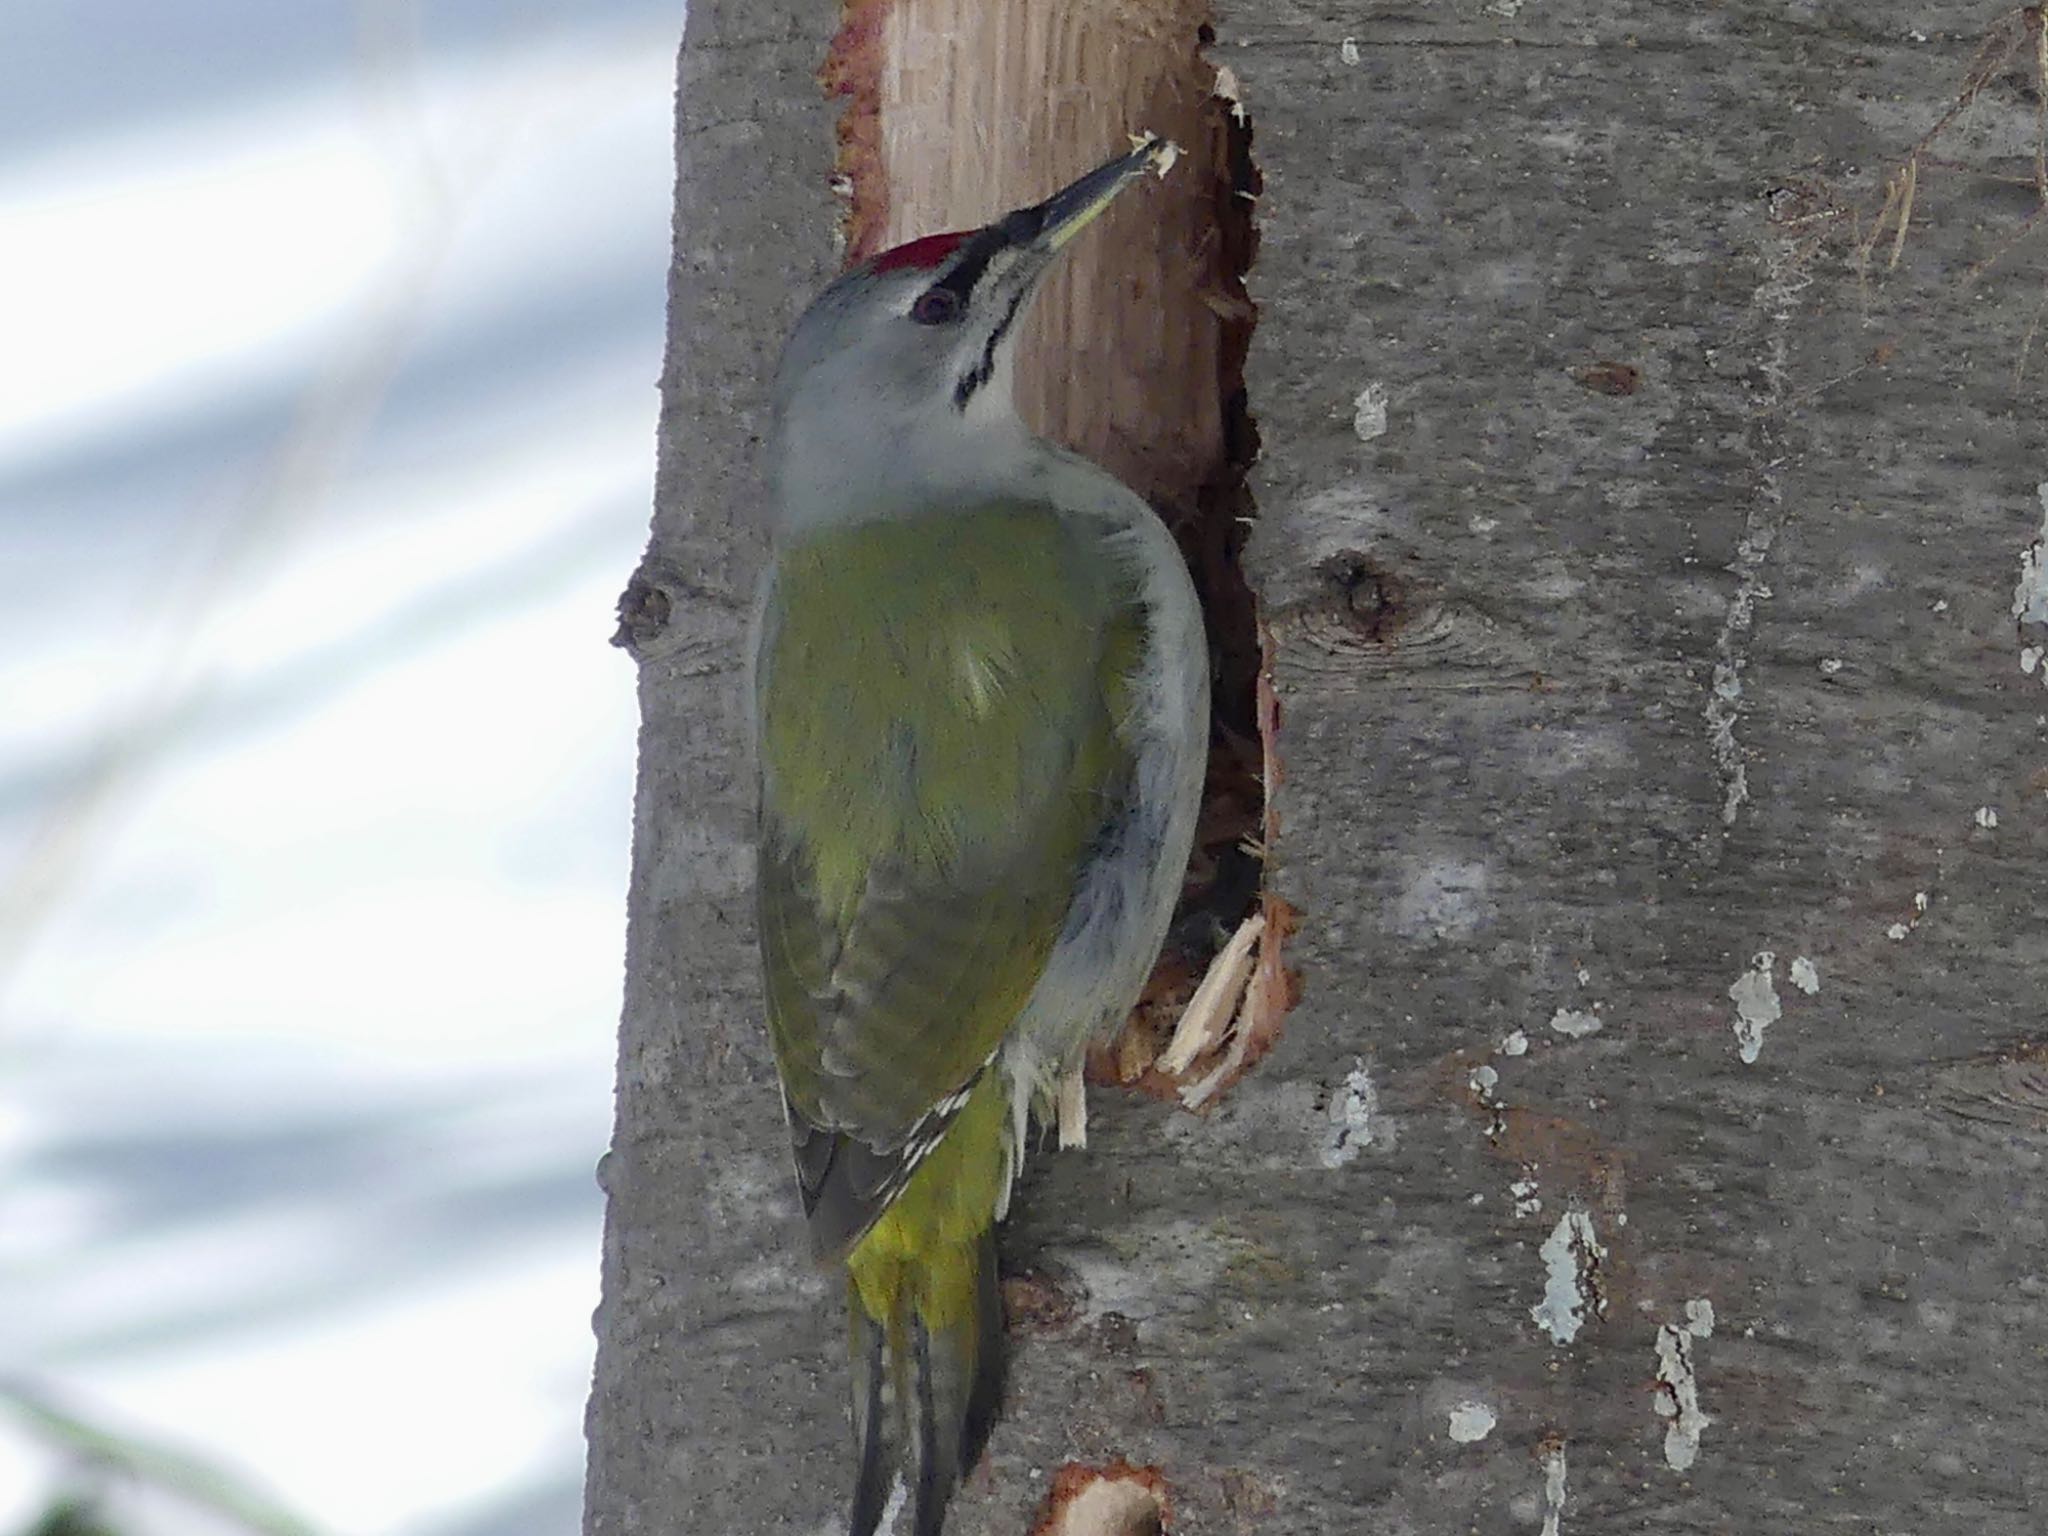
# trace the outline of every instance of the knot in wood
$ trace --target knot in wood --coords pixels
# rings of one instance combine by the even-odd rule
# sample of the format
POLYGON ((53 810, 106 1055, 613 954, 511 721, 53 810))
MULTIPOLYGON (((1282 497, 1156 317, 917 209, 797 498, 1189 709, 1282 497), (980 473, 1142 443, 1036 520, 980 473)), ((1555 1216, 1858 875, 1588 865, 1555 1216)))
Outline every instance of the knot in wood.
POLYGON ((618 624, 610 642, 641 659, 667 629, 675 607, 669 591, 644 567, 630 578, 618 601, 618 624))
POLYGON ((1360 556, 1346 556, 1331 564, 1329 573, 1339 589, 1342 612, 1353 629, 1364 638, 1380 644, 1391 643, 1411 617, 1405 586, 1397 577, 1360 556))
MULTIPOLYGON (((733 618, 743 611, 733 597, 690 578, 679 566, 652 554, 646 556, 627 584, 617 605, 618 624, 610 642, 628 652, 641 664, 687 656, 699 663, 724 663, 733 618)), ((691 671, 715 670, 717 666, 693 665, 691 671)))
POLYGON ((1346 674, 1354 681, 1395 678, 1409 685, 1466 689, 1518 687, 1532 669, 1530 657, 1511 652, 1492 621, 1467 605, 1455 602, 1431 581, 1355 552, 1343 552, 1319 562, 1316 574, 1326 585, 1306 602, 1273 619, 1283 670, 1293 674, 1324 676, 1346 674))

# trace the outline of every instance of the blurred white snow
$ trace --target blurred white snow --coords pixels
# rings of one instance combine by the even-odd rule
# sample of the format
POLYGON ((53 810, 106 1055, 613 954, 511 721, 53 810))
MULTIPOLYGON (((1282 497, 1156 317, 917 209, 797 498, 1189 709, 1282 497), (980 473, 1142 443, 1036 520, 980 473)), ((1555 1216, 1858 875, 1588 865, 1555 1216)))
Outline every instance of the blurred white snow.
MULTIPOLYGON (((668 246, 673 64, 681 6, 617 0, 567 7, 530 0, 245 0, 176 8, 141 0, 28 0, 0 67, 0 415, 0 1368, 87 1419, 206 1455, 329 1531, 367 1536, 532 1536, 575 1529, 602 1206, 591 1173, 609 1130, 635 723, 631 664, 604 642, 647 525, 668 246)), ((28 1522, 67 1470, 49 1450, 0 1421, 0 1532, 28 1522)), ((204 1529, 145 1499, 130 1530, 204 1529)))

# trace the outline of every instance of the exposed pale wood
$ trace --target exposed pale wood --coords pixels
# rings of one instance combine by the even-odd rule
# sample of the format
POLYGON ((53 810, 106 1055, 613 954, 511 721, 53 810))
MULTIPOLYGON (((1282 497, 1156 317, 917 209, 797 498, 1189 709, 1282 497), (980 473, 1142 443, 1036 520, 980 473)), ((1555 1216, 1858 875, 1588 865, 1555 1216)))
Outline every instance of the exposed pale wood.
POLYGON ((1256 913, 1239 927, 1219 952, 1199 984, 1158 1063, 1161 1070, 1174 1075, 1185 1073, 1198 1057, 1214 1049, 1228 1034, 1255 966, 1255 949, 1265 925, 1263 913, 1256 913))
POLYGON ((1056 1110, 1057 1144, 1060 1149, 1067 1150, 1085 1147, 1087 1139, 1087 1104, 1085 1075, 1077 1065, 1064 1075, 1059 1084, 1056 1110))

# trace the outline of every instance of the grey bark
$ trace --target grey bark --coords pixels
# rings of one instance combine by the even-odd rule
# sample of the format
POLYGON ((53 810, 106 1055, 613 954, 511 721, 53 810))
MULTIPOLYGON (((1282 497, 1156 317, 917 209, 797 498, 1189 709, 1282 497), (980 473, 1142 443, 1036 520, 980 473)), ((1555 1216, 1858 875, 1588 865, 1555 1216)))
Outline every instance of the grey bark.
MULTIPOLYGON (((1070 1458, 1159 1464, 1184 1533, 1556 1531, 2038 1532, 2048 1405, 2047 697, 2011 608, 2048 475, 2035 376, 2014 377, 2043 289, 2042 247, 2021 244, 1975 283, 1963 275, 2029 212, 2036 123, 2026 51, 1921 172, 1899 270, 1857 281, 1843 207, 1875 212, 1883 175, 1952 101, 1998 8, 1868 4, 1223 3, 1215 56, 1238 76, 1265 182, 1250 400, 1263 437, 1252 573, 1276 632, 1284 772, 1271 877, 1303 917, 1287 956, 1306 989, 1276 1051, 1210 1115, 1097 1092, 1087 1152, 1038 1159, 1006 1233, 1007 1263, 1059 1275, 1076 1315, 1017 1335, 1008 1412, 952 1528, 1021 1532, 1053 1468, 1070 1458), (1584 1305, 1569 1343, 1538 1326, 1548 1280, 1554 1318, 1584 1305), (1734 1024, 1769 1019, 1747 1063, 1734 1024)), ((682 56, 675 264, 655 535, 628 615, 643 650, 641 778, 586 1529, 594 1534, 831 1530, 850 1483, 838 1294, 807 1261, 755 987, 740 673, 766 372, 776 340, 832 265, 831 113, 811 78, 836 17, 817 0, 699 0, 682 56)))

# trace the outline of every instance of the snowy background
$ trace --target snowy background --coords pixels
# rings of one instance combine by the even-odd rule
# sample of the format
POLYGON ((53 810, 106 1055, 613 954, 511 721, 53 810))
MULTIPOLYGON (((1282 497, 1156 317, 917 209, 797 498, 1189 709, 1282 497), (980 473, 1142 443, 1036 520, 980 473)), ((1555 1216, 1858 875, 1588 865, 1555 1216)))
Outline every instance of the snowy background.
MULTIPOLYGON (((82 1467, 8 1406, 32 1398, 118 1436, 191 1454, 335 1536, 565 1536, 576 1529, 601 1211, 592 1169, 608 1135, 635 721, 630 662, 605 641, 648 522, 671 181, 671 94, 680 0, 10 0, 0 61, 0 1389, 0 1534, 24 1530, 82 1467)), ((122 1536, 232 1529, 177 1499, 119 1480, 106 1510, 122 1536)))

